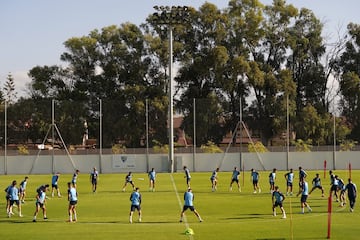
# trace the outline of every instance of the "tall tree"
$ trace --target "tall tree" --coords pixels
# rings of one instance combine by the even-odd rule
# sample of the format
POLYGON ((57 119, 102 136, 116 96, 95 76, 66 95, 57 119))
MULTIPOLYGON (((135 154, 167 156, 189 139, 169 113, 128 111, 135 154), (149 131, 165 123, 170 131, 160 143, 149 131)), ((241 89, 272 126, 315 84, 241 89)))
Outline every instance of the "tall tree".
POLYGON ((16 90, 15 85, 14 79, 11 73, 9 73, 6 79, 6 81, 3 88, 4 94, 5 99, 9 105, 13 104, 16 102, 17 94, 16 90))

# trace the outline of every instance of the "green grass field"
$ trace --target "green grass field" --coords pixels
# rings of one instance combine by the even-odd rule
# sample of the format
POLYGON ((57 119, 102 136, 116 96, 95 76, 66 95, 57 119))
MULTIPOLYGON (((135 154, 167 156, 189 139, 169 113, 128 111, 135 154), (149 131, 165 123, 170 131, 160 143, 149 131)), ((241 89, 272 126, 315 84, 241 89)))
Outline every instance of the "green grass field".
MULTIPOLYGON (((244 185, 240 194, 234 184, 233 191, 229 191, 231 172, 219 172, 219 183, 217 192, 212 192, 209 178, 211 173, 192 173, 192 187, 195 198, 194 204, 204 220, 201 224, 192 212, 186 212, 187 222, 196 234, 190 236, 184 234, 186 223, 179 223, 180 212, 183 202, 183 194, 186 189, 184 173, 173 173, 174 185, 171 179, 171 175, 167 173, 157 173, 157 181, 156 192, 149 192, 146 173, 134 173, 135 184, 140 187, 143 201, 142 206, 143 216, 141 224, 137 222, 137 212, 134 216, 134 224, 129 223, 129 216, 131 186, 127 187, 126 192, 121 191, 124 182, 125 174, 104 174, 100 176, 97 194, 92 194, 89 174, 81 173, 78 178, 78 187, 79 199, 77 207, 78 215, 78 223, 68 223, 67 208, 68 204, 66 195, 67 191, 66 183, 71 179, 71 175, 61 175, 59 182, 63 198, 49 198, 47 202, 48 220, 43 220, 41 211, 38 216, 38 222, 33 223, 32 218, 35 208, 35 190, 39 185, 51 182, 51 175, 31 175, 28 182, 26 203, 22 205, 24 218, 20 218, 16 215, 10 218, 6 217, 5 206, 5 192, 0 203, 2 210, 0 216, 0 238, 8 240, 13 239, 113 239, 117 238, 126 239, 172 239, 247 239, 326 239, 328 218, 327 209, 327 197, 322 198, 320 190, 314 191, 308 201, 314 212, 300 215, 300 198, 295 196, 285 198, 284 206, 287 213, 287 219, 281 219, 281 210, 277 209, 278 216, 272 216, 271 196, 267 179, 269 172, 261 172, 260 184, 263 192, 259 194, 253 194, 249 171, 245 172, 244 185), (177 187, 179 199, 173 187, 177 187)), ((356 206, 353 213, 349 213, 349 206, 339 207, 338 202, 333 202, 333 208, 331 234, 331 239, 359 239, 360 206, 356 206)), ((4 190, 14 179, 20 182, 25 177, 21 175, 6 176, 0 177, 0 187, 4 190)), ((284 172, 278 172, 276 185, 280 185, 280 190, 285 194, 285 185, 284 172)), ((319 172, 327 195, 329 190, 329 175, 323 180, 323 172, 319 172)), ((355 183, 360 183, 360 171, 352 171, 352 177, 355 183)), ((336 171, 334 172, 346 181, 348 177, 348 171, 336 171)), ((309 187, 316 171, 308 171, 308 177, 309 187)), ((243 175, 239 181, 243 184, 243 175)), ((296 191, 299 189, 295 184, 296 191)))

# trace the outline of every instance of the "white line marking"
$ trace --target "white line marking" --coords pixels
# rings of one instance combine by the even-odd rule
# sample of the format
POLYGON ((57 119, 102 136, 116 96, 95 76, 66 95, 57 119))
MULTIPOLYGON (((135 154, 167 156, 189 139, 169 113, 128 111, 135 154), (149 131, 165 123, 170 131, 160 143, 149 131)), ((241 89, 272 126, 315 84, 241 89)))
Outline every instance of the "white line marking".
MULTIPOLYGON (((179 204, 180 210, 181 212, 182 210, 182 203, 179 196, 176 185, 175 186, 175 182, 172 174, 170 173, 171 182, 172 182, 175 193, 179 204)), ((183 221, 184 223, 186 228, 189 228, 189 226, 185 213, 184 216, 183 221)), ((190 237, 188 238, 192 240, 194 239, 192 235, 188 235, 190 237)))

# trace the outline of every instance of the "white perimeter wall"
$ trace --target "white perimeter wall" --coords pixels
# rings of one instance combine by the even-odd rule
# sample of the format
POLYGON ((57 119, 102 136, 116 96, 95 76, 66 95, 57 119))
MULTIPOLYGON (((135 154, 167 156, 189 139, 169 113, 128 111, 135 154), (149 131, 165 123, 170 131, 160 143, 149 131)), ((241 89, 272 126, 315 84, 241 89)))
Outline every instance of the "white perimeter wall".
MULTIPOLYGON (((252 168, 259 170, 269 170, 276 168, 279 170, 296 169, 300 166, 309 170, 324 169, 324 161, 326 161, 326 169, 347 169, 350 163, 353 169, 360 169, 360 152, 336 152, 334 157, 334 152, 290 152, 288 156, 286 152, 258 154, 254 153, 243 153, 240 160, 240 153, 216 154, 179 154, 175 154, 174 171, 182 171, 184 164, 192 171, 211 171, 218 167, 223 171, 231 171, 236 166, 241 169, 248 170, 252 168)), ((131 171, 134 172, 146 172, 153 167, 158 172, 168 172, 171 167, 169 163, 167 154, 155 154, 147 155, 124 154, 122 155, 85 155, 24 156, 23 155, 15 156, 0 157, 0 174, 47 174, 55 172, 68 173, 72 173, 76 168, 83 172, 89 172, 94 167, 100 169, 101 173, 119 173, 131 171)))

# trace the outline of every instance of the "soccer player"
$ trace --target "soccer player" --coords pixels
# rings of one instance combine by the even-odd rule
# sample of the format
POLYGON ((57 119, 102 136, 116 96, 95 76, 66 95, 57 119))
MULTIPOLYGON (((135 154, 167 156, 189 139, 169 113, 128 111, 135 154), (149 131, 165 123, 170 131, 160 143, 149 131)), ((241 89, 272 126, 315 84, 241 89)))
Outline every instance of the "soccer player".
POLYGON ((45 220, 48 219, 46 213, 46 205, 45 207, 46 199, 46 191, 48 191, 49 185, 47 184, 48 185, 43 185, 38 188, 37 191, 38 193, 36 197, 36 208, 33 219, 33 223, 34 222, 38 221, 36 219, 39 211, 42 209, 43 215, 43 217, 45 220))
POLYGON ((276 207, 279 206, 282 212, 283 216, 282 218, 284 219, 286 218, 286 214, 284 209, 283 206, 283 201, 285 200, 285 196, 279 191, 279 187, 277 186, 274 187, 274 192, 272 194, 272 204, 273 216, 276 216, 276 207))
POLYGON ((13 210, 13 206, 15 203, 18 208, 19 217, 22 217, 21 210, 21 204, 19 198, 19 190, 16 185, 17 185, 17 181, 15 179, 12 183, 12 185, 8 188, 7 192, 9 196, 9 206, 8 217, 10 218, 13 213, 12 208, 13 210))
POLYGON ((288 195, 292 196, 293 192, 293 185, 294 175, 292 167, 289 172, 288 172, 283 176, 285 176, 287 188, 286 187, 287 191, 286 189, 286 195, 288 195))
POLYGON ((212 185, 212 191, 216 191, 217 189, 217 174, 219 170, 219 168, 217 168, 212 172, 212 176, 211 174, 210 180, 212 185))
POLYGON ((272 172, 269 175, 269 181, 270 189, 270 193, 273 193, 275 189, 275 185, 276 173, 276 168, 274 168, 272 172))
POLYGON ((310 192, 309 191, 309 195, 316 189, 318 188, 319 189, 322 191, 322 197, 324 197, 324 188, 322 187, 321 180, 319 176, 319 173, 316 173, 315 179, 314 177, 312 181, 313 186, 310 192))
POLYGON ((75 188, 76 188, 77 179, 80 172, 77 168, 74 174, 73 173, 72 180, 71 181, 75 188))
POLYGON ((338 190, 340 193, 339 197, 340 199, 340 205, 341 207, 345 205, 346 203, 345 186, 346 188, 345 183, 341 178, 339 178, 336 174, 335 178, 337 179, 338 183, 338 190))
POLYGON ((149 182, 149 191, 153 191, 154 193, 155 189, 155 185, 156 173, 153 167, 149 173, 148 172, 149 182))
POLYGON ((96 168, 97 167, 94 167, 90 174, 90 180, 92 185, 92 189, 93 193, 95 193, 97 189, 97 186, 99 174, 96 168))
POLYGON ((260 176, 258 172, 254 169, 251 169, 251 179, 253 184, 254 192, 252 193, 256 193, 258 189, 258 193, 262 192, 261 191, 260 187, 259 186, 259 182, 258 184, 260 176))
POLYGON ((78 195, 77 191, 73 183, 69 182, 68 183, 68 199, 69 203, 68 210, 69 218, 69 222, 75 222, 77 221, 76 204, 77 206, 78 195))
POLYGON ((330 191, 330 197, 331 195, 331 198, 333 193, 336 198, 337 203, 339 201, 338 198, 338 193, 337 195, 338 187, 338 181, 335 177, 335 175, 330 169, 329 173, 330 177, 330 186, 331 184, 330 191))
POLYGON ((300 166, 299 169, 299 184, 303 182, 301 181, 307 177, 307 174, 305 170, 300 166))
POLYGON ((190 209, 196 215, 200 222, 202 222, 203 221, 199 214, 196 210, 193 204, 194 199, 194 195, 191 188, 189 188, 184 194, 184 204, 183 209, 180 216, 180 222, 184 221, 183 220, 184 212, 188 209, 190 209))
MULTIPOLYGON (((9 212, 10 206, 10 196, 8 192, 8 191, 12 185, 11 183, 9 186, 4 189, 4 190, 6 194, 5 198, 6 200, 6 210, 7 214, 11 213, 9 212)), ((12 211, 11 214, 13 214, 12 211)))
POLYGON ((232 185, 235 181, 237 184, 239 192, 241 192, 241 188, 239 182, 240 171, 237 170, 237 167, 234 167, 234 169, 232 173, 230 185, 230 191, 232 191, 232 185))
POLYGON ((302 179, 299 186, 300 186, 300 189, 297 195, 298 197, 301 193, 301 213, 304 214, 304 207, 307 207, 309 212, 313 211, 307 202, 308 194, 308 184, 305 179, 306 178, 302 178, 302 179))
POLYGON ((129 217, 129 222, 132 223, 133 221, 133 214, 136 208, 137 212, 138 210, 139 218, 139 222, 143 221, 142 220, 141 203, 142 200, 141 195, 139 192, 139 188, 137 187, 136 187, 130 196, 131 205, 129 217))
POLYGON ((125 192, 125 188, 129 182, 132 186, 134 191, 135 187, 134 182, 133 183, 132 176, 132 172, 129 172, 125 177, 125 181, 122 191, 125 192))
POLYGON ((27 182, 28 178, 28 176, 26 176, 22 182, 21 182, 19 186, 20 198, 21 203, 25 203, 26 189, 27 182))
POLYGON ((356 184, 353 183, 351 179, 351 178, 348 179, 348 183, 345 187, 345 189, 347 192, 348 197, 350 206, 350 212, 352 212, 354 211, 355 201, 356 203, 357 189, 356 184))
POLYGON ((60 197, 61 197, 60 190, 58 185, 58 181, 60 176, 60 173, 58 172, 52 176, 52 180, 51 183, 52 181, 51 186, 52 184, 51 196, 54 197, 54 193, 56 189, 57 196, 60 197))
POLYGON ((184 179, 185 177, 186 179, 186 183, 188 188, 190 188, 190 185, 191 177, 189 169, 188 170, 187 166, 184 166, 183 169, 185 173, 184 179))

